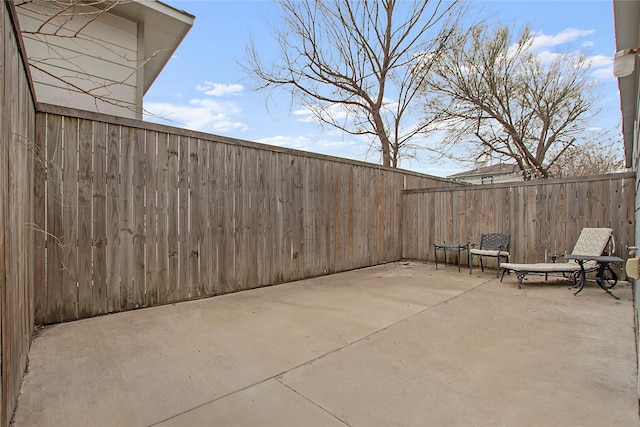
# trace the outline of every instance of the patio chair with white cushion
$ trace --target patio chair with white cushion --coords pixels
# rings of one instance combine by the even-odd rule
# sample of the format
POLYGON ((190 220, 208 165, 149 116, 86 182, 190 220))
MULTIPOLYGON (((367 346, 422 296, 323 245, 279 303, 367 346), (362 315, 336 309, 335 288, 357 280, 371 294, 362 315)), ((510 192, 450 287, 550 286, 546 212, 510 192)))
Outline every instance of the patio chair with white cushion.
MULTIPOLYGON (((553 273, 559 273, 569 277, 573 277, 575 285, 576 279, 580 272, 580 265, 572 259, 566 262, 555 263, 531 263, 527 264, 509 263, 504 263, 500 265, 503 270, 501 281, 504 277, 505 272, 513 271, 516 275, 518 280, 518 288, 521 288, 522 282, 524 278, 527 274, 543 274, 546 276, 553 273)), ((602 255, 608 244, 613 245, 613 230, 609 228, 583 228, 573 248, 572 255, 583 255, 598 256, 602 255)), ((586 271, 592 271, 596 269, 598 265, 596 261, 588 261, 583 264, 586 271)), ((612 270, 610 273, 614 278, 614 282, 618 280, 612 270)))
POLYGON ((500 263, 503 258, 508 262, 509 260, 509 256, 510 234, 491 233, 489 234, 481 234, 479 248, 475 248, 476 244, 475 243, 471 244, 472 247, 469 251, 469 273, 472 274, 473 260, 474 256, 479 258, 481 269, 484 272, 483 257, 497 258, 497 264, 496 277, 498 277, 500 268, 500 263))

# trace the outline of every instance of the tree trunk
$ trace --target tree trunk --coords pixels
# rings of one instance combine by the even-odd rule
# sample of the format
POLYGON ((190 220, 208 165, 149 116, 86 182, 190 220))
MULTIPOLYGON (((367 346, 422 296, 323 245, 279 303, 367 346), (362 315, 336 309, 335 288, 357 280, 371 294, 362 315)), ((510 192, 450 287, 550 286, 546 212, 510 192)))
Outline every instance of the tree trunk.
POLYGON ((372 111, 376 133, 379 138, 382 152, 382 160, 383 166, 388 167, 392 167, 391 145, 385 126, 379 111, 372 111))

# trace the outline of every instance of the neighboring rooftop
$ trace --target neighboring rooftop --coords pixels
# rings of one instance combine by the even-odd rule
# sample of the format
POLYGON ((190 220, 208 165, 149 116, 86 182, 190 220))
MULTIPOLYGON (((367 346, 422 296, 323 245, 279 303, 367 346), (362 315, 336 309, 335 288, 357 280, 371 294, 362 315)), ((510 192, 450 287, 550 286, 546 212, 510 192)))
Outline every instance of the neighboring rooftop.
POLYGON ((145 62, 144 69, 143 92, 146 93, 189 31, 193 25, 195 17, 185 11, 179 10, 157 0, 134 0, 130 2, 119 3, 111 10, 113 14, 138 23, 144 27, 143 41, 146 57, 154 56, 151 60, 145 62))
POLYGON ((143 98, 193 25, 195 17, 156 0, 133 0, 119 3, 87 1, 82 0, 69 6, 64 3, 39 0, 31 2, 15 2, 34 86, 37 102, 130 118, 142 119, 143 98))
POLYGON ((507 182, 522 181, 523 179, 521 172, 516 164, 502 163, 493 164, 484 162, 476 165, 476 168, 449 176, 446 177, 450 179, 467 182, 471 184, 488 184, 500 182, 507 182))

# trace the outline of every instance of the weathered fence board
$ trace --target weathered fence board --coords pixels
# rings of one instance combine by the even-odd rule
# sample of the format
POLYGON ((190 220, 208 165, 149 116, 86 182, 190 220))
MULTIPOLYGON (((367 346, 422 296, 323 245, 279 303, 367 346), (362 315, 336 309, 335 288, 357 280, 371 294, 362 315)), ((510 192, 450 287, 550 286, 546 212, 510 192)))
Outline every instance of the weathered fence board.
MULTIPOLYGON (((78 143, 77 198, 75 202, 71 200, 65 203, 71 203, 71 209, 77 209, 77 229, 78 237, 76 248, 72 242, 67 243, 77 255, 77 316, 86 317, 96 312, 94 305, 100 305, 95 303, 93 289, 93 253, 94 243, 92 239, 92 231, 94 214, 92 192, 93 173, 92 168, 92 154, 94 146, 93 131, 93 121, 80 120, 78 124, 78 143)), ((77 129, 69 129, 70 132, 75 133, 77 129)))
MULTIPOLYGON (((120 310, 120 281, 121 277, 120 260, 120 241, 119 218, 120 211, 119 194, 120 141, 119 127, 114 125, 107 125, 107 132, 108 137, 107 154, 106 187, 106 228, 107 232, 104 244, 106 251, 106 306, 106 312, 114 312, 120 310)), ((39 319, 43 317, 38 316, 39 319)))
POLYGON ((92 242, 94 247, 93 256, 94 268, 96 272, 93 284, 94 296, 94 309, 96 313, 102 314, 107 313, 107 286, 106 263, 107 224, 106 219, 106 183, 107 175, 106 171, 107 153, 107 125, 104 123, 95 123, 94 133, 95 147, 93 159, 94 174, 93 189, 93 201, 95 212, 95 221, 93 225, 93 233, 92 242))
MULTIPOLYGON (((65 286, 62 290, 62 319, 75 319, 78 315, 77 301, 78 297, 78 262, 77 258, 78 252, 76 247, 78 240, 78 186, 60 187, 60 182, 65 181, 78 181, 78 120, 73 118, 65 118, 62 122, 62 127, 59 131, 60 135, 56 140, 56 145, 49 147, 64 156, 60 166, 62 174, 62 181, 50 180, 49 193, 49 199, 53 203, 61 203, 62 222, 61 231, 57 232, 57 221, 50 237, 61 236, 62 247, 61 248, 62 264, 60 268, 65 286), (62 147, 57 144, 61 139, 65 140, 65 148, 62 152, 62 147), (60 200, 56 201, 59 191, 61 195, 60 200)), ((56 176, 57 172, 54 168, 51 175, 56 176)), ((55 253, 56 249, 52 249, 51 253, 55 253)), ((50 244, 54 244, 53 238, 50 244)))
POLYGON ((595 177, 543 180, 530 182, 449 188, 405 190, 403 216, 403 258, 434 261, 433 244, 445 242, 454 243, 478 242, 481 233, 498 232, 511 234, 511 261, 524 263, 548 261, 550 253, 570 253, 582 227, 609 227, 613 229, 616 242, 616 256, 626 257, 625 246, 634 243, 633 210, 635 173, 623 173, 595 177))

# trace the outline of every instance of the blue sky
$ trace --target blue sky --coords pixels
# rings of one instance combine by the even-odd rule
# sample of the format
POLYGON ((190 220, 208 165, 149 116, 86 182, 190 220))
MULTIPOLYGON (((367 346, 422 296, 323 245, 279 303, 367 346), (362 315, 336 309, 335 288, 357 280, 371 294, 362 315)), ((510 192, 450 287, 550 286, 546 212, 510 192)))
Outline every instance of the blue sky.
MULTIPOLYGON (((270 25, 277 22, 277 7, 270 1, 170 0, 162 0, 167 4, 196 16, 193 27, 145 97, 145 109, 164 118, 145 117, 150 121, 231 137, 364 161, 378 162, 378 154, 369 152, 368 144, 311 121, 299 105, 293 105, 285 92, 275 93, 267 104, 266 94, 250 91, 251 83, 236 62, 242 60, 247 43, 251 37, 265 56, 276 49, 271 36, 270 25)), ((536 51, 542 55, 578 50, 593 59, 592 76, 598 83, 598 107, 601 111, 591 124, 593 129, 619 127, 620 112, 617 82, 612 73, 615 48, 612 0, 580 1, 503 1, 473 0, 471 4, 476 14, 484 16, 490 21, 520 28, 528 24, 536 35, 536 51)), ((472 167, 467 165, 423 158, 401 163, 403 168, 445 177, 472 167)))

